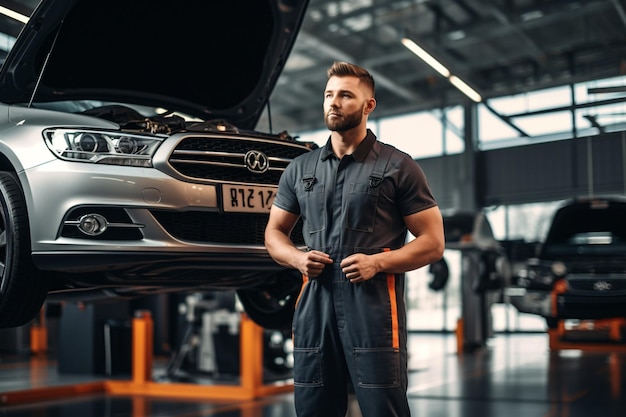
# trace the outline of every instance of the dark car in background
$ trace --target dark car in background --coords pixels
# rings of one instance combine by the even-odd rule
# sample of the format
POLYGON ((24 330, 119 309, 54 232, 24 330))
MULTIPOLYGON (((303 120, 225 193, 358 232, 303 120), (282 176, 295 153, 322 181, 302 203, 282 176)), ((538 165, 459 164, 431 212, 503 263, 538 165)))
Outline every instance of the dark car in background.
MULTIPOLYGON (((308 0, 149 1, 129 0, 43 0, 30 17, 0 71, 0 327, 21 326, 37 315, 45 299, 60 299, 78 294, 79 300, 152 294, 163 291, 236 289, 249 316, 265 327, 289 327, 302 278, 274 263, 264 248, 263 233, 280 175, 292 159, 312 148, 285 133, 265 133, 255 130, 299 31, 308 0)), ((292 236, 295 242, 303 243, 297 227, 292 236)))
POLYGON ((514 277, 514 285, 509 291, 511 303, 521 312, 542 315, 550 328, 555 328, 562 319, 597 319, 626 317, 626 199, 619 198, 586 198, 569 201, 557 210, 553 218, 546 238, 541 244, 537 254, 528 260, 525 267, 520 269, 514 277))

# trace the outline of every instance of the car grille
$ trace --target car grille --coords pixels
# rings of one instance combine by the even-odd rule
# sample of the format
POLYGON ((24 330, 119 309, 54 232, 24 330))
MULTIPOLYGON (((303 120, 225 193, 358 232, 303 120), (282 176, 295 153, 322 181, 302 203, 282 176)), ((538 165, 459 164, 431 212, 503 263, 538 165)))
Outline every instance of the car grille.
POLYGON ((593 293, 599 295, 603 293, 614 295, 618 293, 626 293, 626 276, 612 276, 595 276, 568 278, 571 293, 576 293, 580 294, 585 293, 593 293))
MULTIPOLYGON (((164 211, 155 211, 151 212, 157 220, 171 235, 180 240, 194 242, 218 244, 264 245, 264 231, 267 224, 268 216, 261 214, 222 213, 199 211, 184 212, 164 211)), ((296 245, 303 245, 302 226, 300 220, 294 229, 291 238, 296 245)))
POLYGON ((277 185, 281 174, 292 159, 301 154, 308 152, 309 148, 301 144, 258 139, 243 139, 239 137, 200 137, 192 136, 185 138, 179 143, 170 156, 169 163, 178 173, 191 178, 223 182, 271 185, 277 185), (269 169, 261 173, 251 172, 246 166, 244 159, 246 153, 253 150, 261 152, 268 157, 269 169))
MULTIPOLYGON (((170 155, 168 162, 178 173, 188 178, 199 180, 240 184, 278 185, 280 177, 289 163, 296 157, 310 151, 309 147, 300 143, 259 138, 246 138, 239 136, 188 136, 182 139, 170 155), (270 167, 264 172, 253 172, 246 166, 245 157, 249 151, 262 152, 267 158, 270 167)), ((264 245, 264 233, 268 218, 268 214, 240 213, 226 213, 199 211, 184 212, 156 211, 151 212, 157 220, 171 235, 180 240, 213 244, 240 245, 264 245)), ((303 245, 301 220, 295 227, 291 237, 295 245, 303 245)))

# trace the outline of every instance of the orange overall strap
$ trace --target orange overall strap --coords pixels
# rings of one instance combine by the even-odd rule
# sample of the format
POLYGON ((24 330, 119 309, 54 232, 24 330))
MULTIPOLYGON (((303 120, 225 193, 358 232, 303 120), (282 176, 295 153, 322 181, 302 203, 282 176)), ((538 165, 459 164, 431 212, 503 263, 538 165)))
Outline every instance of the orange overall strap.
MULTIPOLYGON (((387 280, 387 288, 389 296, 390 302, 392 329, 392 348, 399 348, 399 322, 397 301, 395 281, 396 281, 396 275, 388 272, 386 282, 387 280)), ((388 247, 383 250, 386 252, 391 250, 388 247)))
POLYGON ((303 274, 302 273, 302 278, 303 282, 302 286, 295 303, 295 306, 296 308, 299 303, 300 299, 304 291, 305 287, 309 280, 309 278, 307 275, 303 274))
MULTIPOLYGON (((295 303, 294 306, 294 310, 298 306, 302 295, 304 291, 306 285, 309 281, 309 277, 307 276, 308 275, 302 274, 302 278, 303 282, 302 286, 295 303)), ((292 341, 296 340, 294 338, 293 329, 292 331, 292 341)))

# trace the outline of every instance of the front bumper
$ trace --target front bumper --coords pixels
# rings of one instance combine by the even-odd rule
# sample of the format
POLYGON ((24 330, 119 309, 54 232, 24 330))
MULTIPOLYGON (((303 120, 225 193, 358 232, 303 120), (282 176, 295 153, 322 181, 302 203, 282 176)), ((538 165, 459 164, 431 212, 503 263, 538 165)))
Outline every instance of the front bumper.
POLYGON ((249 288, 260 285, 270 277, 285 269, 275 263, 266 253, 177 253, 164 251, 151 253, 138 251, 64 252, 60 251, 37 253, 32 256, 38 267, 78 286, 120 286, 135 285, 180 287, 189 286, 205 286, 212 289, 232 289, 249 288))
MULTIPOLYGON (((214 287, 245 288, 283 269, 272 260, 264 247, 264 232, 271 204, 263 205, 262 212, 232 212, 232 187, 224 189, 231 190, 228 210, 223 206, 222 188, 231 185, 247 190, 273 187, 280 169, 275 169, 269 178, 257 175, 237 176, 237 171, 249 172, 244 166, 224 172, 199 160, 187 165, 199 169, 211 166, 211 174, 220 173, 218 180, 202 171, 182 173, 171 165, 173 152, 181 138, 172 136, 154 154, 154 168, 84 163, 55 159, 38 161, 18 173, 28 211, 31 251, 34 264, 46 276, 65 279, 81 285, 187 285, 206 284, 214 287), (104 233, 88 235, 83 227, 85 217, 105 219, 106 228, 99 228, 104 233)), ((307 150, 292 144, 269 141, 253 141, 240 137, 226 139, 201 136, 192 145, 220 143, 225 152, 238 151, 248 146, 263 146, 283 165, 295 154, 307 150)), ((29 155, 50 153, 45 147, 21 152, 29 155)), ((292 237, 296 244, 302 245, 301 229, 297 228, 292 237)))
POLYGON ((598 319, 620 317, 626 317, 626 295, 622 294, 615 295, 607 294, 587 296, 536 290, 530 290, 519 287, 507 288, 505 292, 511 304, 520 312, 540 315, 545 317, 561 319, 598 319))
POLYGON ((268 218, 267 214, 224 213, 220 207, 220 184, 199 184, 174 178, 156 169, 73 163, 56 160, 19 173, 27 204, 33 261, 37 268, 51 275, 62 275, 80 285, 103 285, 110 282, 125 285, 171 285, 208 284, 214 287, 248 287, 268 274, 282 269, 269 256, 263 244, 263 230, 268 218), (125 233, 114 233, 114 226, 109 229, 112 234, 88 237, 67 224, 77 212, 103 213, 108 219, 116 215, 115 222, 129 227, 117 229, 125 233))

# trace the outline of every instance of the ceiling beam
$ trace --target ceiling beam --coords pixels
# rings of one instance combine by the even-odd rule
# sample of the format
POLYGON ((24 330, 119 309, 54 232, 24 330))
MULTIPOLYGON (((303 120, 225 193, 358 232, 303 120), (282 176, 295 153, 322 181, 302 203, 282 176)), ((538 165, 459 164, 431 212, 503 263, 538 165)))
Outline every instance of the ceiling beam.
MULTIPOLYGON (((302 31, 299 35, 298 40, 304 42, 309 47, 316 51, 320 52, 334 60, 349 62, 365 66, 363 63, 359 63, 357 59, 344 51, 328 43, 306 31, 302 31)), ((418 101, 420 97, 411 92, 404 86, 397 83, 387 76, 379 72, 372 68, 367 68, 375 80, 377 86, 383 87, 392 93, 409 101, 418 101)), ((293 82, 297 82, 295 76, 293 82)))

